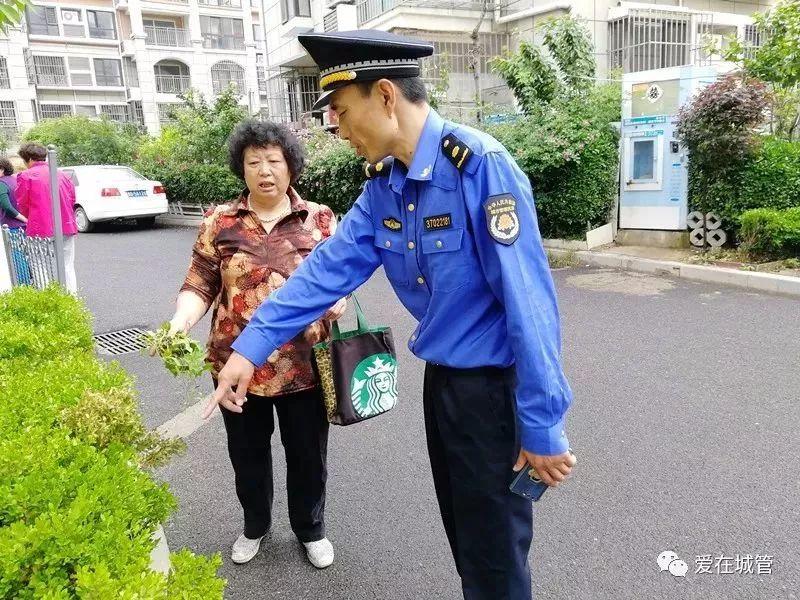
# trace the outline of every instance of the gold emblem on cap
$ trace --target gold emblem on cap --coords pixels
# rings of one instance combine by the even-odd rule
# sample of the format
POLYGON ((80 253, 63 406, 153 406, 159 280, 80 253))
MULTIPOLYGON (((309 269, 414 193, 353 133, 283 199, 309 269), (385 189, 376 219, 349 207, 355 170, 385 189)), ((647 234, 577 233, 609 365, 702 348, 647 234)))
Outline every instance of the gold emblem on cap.
POLYGON ((324 89, 327 85, 341 81, 350 81, 356 79, 357 75, 355 71, 350 70, 348 71, 341 71, 332 73, 325 76, 320 79, 320 87, 324 89))

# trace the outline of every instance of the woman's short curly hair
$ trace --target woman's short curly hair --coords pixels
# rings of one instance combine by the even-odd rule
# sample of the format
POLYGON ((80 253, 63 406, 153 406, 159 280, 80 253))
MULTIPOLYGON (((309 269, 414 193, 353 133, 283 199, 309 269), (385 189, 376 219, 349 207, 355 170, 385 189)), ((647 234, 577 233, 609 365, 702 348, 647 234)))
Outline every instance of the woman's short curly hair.
POLYGON ((299 178, 305 165, 305 156, 303 148, 297 138, 287 127, 272 122, 249 119, 239 124, 228 139, 229 157, 229 165, 232 172, 244 181, 244 152, 248 147, 263 148, 270 146, 280 147, 289 168, 292 185, 299 178))

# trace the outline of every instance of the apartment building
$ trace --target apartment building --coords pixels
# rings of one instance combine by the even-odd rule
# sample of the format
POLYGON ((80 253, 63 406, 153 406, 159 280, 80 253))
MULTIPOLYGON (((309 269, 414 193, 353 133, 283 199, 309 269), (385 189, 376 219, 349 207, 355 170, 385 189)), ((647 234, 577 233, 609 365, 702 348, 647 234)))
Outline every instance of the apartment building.
POLYGON ((266 82, 267 93, 263 109, 270 117, 300 126, 324 117, 309 113, 317 88, 317 71, 306 56, 296 38, 299 33, 370 28, 394 32, 432 41, 437 55, 423 61, 423 76, 432 92, 447 95, 440 110, 457 119, 467 118, 475 109, 476 87, 470 65, 475 59, 479 76, 478 93, 483 103, 502 106, 512 104, 511 96, 497 75, 493 72, 488 60, 506 50, 517 48, 521 40, 540 41, 537 25, 549 17, 571 14, 584 20, 593 38, 600 78, 613 71, 632 72, 691 64, 702 64, 721 59, 706 53, 707 39, 722 43, 730 33, 755 46, 759 38, 750 15, 773 4, 771 0, 744 2, 729 0, 657 0, 645 3, 609 0, 264 0, 267 51, 266 82), (473 58, 470 34, 479 25, 479 54, 473 58))
POLYGON ((265 51, 262 0, 36 0, 27 8, 24 23, 0 36, 0 129, 10 138, 42 119, 72 114, 93 117, 104 115, 115 121, 136 123, 154 134, 171 118, 172 108, 181 103, 180 94, 192 88, 211 98, 231 83, 235 84, 251 115, 261 111, 259 68, 264 62, 265 51))

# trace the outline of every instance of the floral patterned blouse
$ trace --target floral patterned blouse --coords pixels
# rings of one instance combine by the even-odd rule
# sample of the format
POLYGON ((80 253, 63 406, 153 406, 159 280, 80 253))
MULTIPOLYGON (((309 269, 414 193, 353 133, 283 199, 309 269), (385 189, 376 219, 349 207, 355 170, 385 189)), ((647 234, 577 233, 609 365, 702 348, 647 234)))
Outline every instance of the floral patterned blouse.
MULTIPOLYGON (((317 243, 333 234, 336 226, 335 215, 327 206, 304 202, 290 186, 288 193, 291 204, 291 214, 277 223, 268 235, 256 213, 250 210, 245 193, 232 203, 211 208, 205 215, 193 251, 190 267, 181 291, 192 291, 214 307, 212 327, 207 347, 213 375, 217 376, 232 352, 231 345, 248 323, 259 306, 272 292, 281 286, 317 243)), ((273 353, 263 367, 256 369, 248 391, 259 396, 276 396, 313 388, 317 383, 311 361, 312 345, 329 338, 331 324, 327 321, 317 321, 291 341, 273 353)))

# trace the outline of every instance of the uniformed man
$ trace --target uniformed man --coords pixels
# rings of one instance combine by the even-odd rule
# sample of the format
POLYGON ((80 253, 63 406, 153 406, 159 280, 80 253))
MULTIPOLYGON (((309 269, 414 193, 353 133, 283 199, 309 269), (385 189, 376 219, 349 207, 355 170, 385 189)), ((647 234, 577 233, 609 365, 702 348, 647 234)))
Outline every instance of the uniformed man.
POLYGON ((300 41, 320 68, 322 94, 314 108, 329 106, 338 116, 339 132, 367 161, 367 184, 333 237, 318 245, 282 287, 263 304, 232 347, 236 350, 219 376, 219 386, 204 415, 209 416, 217 404, 239 412, 254 367, 263 364, 272 352, 322 315, 334 303, 363 284, 380 264, 401 301, 419 322, 409 342, 410 351, 427 362, 423 398, 428 449, 440 511, 466 600, 520 600, 532 597, 528 555, 532 539, 532 509, 529 501, 508 491, 513 474, 528 462, 551 487, 563 482, 575 464, 565 433, 565 414, 573 397, 560 364, 560 327, 554 287, 539 234, 530 183, 506 150, 488 134, 443 120, 427 103, 418 60, 433 53, 431 44, 374 30, 301 35, 300 41))

